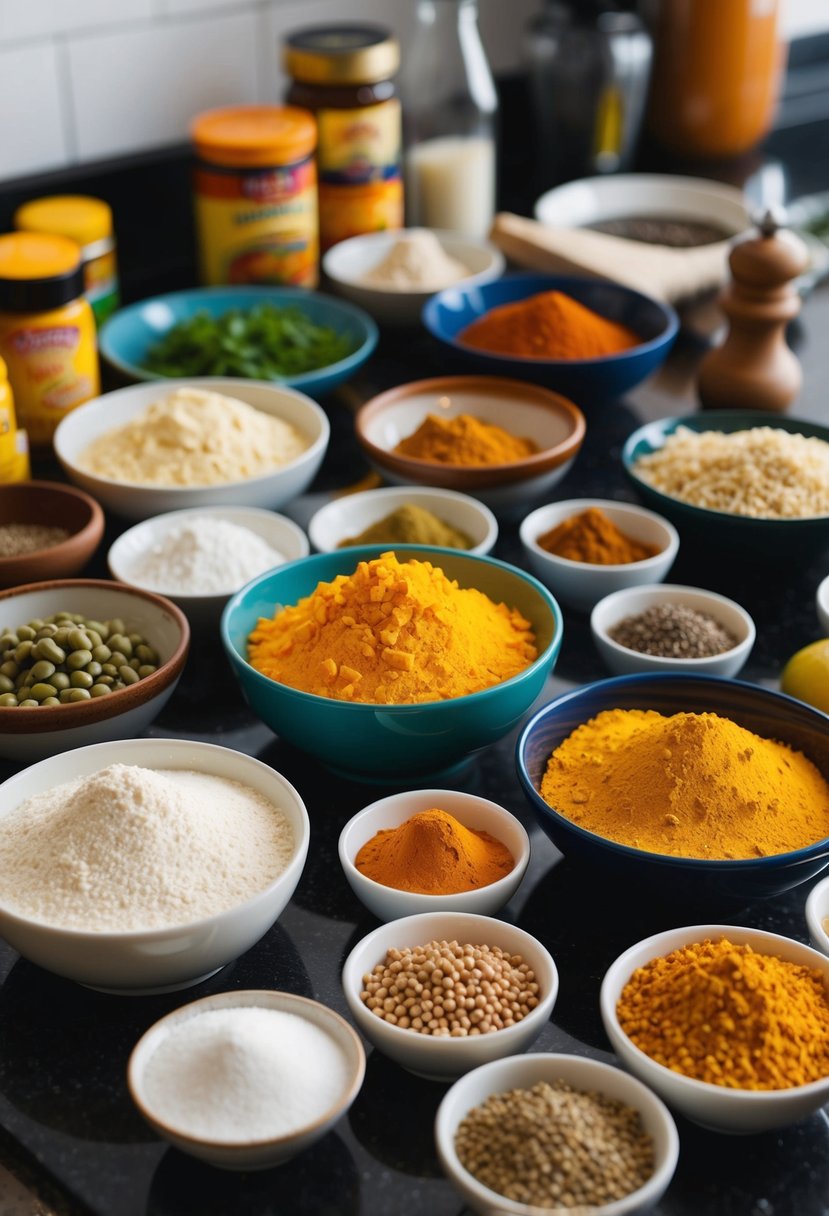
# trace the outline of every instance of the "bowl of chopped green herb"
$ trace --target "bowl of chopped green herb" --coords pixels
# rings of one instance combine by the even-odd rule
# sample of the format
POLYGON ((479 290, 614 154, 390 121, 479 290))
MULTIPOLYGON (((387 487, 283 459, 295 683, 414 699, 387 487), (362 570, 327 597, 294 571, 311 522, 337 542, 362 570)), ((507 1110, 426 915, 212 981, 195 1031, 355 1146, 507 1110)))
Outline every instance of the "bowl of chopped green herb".
POLYGON ((151 298, 122 309, 107 322, 98 336, 101 358, 130 382, 201 376, 239 377, 276 381, 314 396, 325 394, 352 375, 370 357, 379 336, 374 321, 358 307, 322 294, 301 289, 264 286, 235 286, 193 289, 151 298))

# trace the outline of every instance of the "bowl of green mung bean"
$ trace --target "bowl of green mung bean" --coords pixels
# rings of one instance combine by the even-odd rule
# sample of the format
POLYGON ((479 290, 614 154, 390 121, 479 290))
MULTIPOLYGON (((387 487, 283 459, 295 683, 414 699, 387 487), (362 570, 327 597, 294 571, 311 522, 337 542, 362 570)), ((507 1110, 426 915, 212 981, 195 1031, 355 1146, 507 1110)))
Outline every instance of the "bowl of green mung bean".
POLYGON ((104 580, 69 579, 34 583, 0 592, 0 757, 26 762, 94 743, 135 737, 156 717, 174 691, 184 666, 191 636, 187 618, 175 604, 160 595, 104 580))

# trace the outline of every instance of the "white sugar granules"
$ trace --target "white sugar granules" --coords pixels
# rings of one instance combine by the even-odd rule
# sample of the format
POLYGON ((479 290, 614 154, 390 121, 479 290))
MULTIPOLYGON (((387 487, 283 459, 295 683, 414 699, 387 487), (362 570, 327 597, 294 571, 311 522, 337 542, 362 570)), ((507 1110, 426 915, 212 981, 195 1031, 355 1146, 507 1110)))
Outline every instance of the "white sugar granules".
POLYGON ((189 923, 218 913, 247 900, 270 884, 287 867, 295 848, 293 831, 283 812, 251 787, 218 777, 182 770, 153 770, 116 763, 92 775, 81 777, 34 796, 0 818, 0 901, 5 909, 53 926, 103 932, 147 929, 189 923))
POLYGON ((260 1006, 208 1010, 189 1017, 169 1029, 145 1064, 141 1089, 144 1100, 158 1118, 185 1134, 214 1141, 235 1143, 279 1137, 305 1127, 324 1116, 345 1093, 350 1075, 344 1051, 324 1029, 295 1014, 260 1006))
POLYGON ((232 594, 255 576, 284 562, 284 555, 271 547, 263 538, 247 528, 219 518, 205 515, 191 517, 172 526, 147 550, 136 557, 129 570, 129 577, 143 586, 162 592, 189 595, 232 594))

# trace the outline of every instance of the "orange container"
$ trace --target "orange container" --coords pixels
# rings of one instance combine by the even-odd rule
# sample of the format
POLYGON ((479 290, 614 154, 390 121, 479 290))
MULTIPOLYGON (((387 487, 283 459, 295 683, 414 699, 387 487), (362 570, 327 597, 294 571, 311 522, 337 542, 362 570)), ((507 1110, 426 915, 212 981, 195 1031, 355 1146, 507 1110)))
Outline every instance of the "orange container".
POLYGON ((658 0, 653 25, 655 48, 647 128, 661 144, 680 155, 717 158, 739 155, 753 147, 769 130, 773 118, 784 61, 784 49, 778 37, 778 0, 658 0))

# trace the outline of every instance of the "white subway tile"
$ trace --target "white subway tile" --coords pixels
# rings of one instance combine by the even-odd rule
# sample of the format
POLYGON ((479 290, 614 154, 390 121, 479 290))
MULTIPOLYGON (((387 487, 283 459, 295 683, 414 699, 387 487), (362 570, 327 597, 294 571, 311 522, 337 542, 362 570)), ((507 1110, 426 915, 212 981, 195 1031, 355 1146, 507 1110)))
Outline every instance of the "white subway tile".
POLYGON ((25 39, 43 38, 86 28, 127 24, 133 21, 152 17, 155 10, 154 0, 0 0, 0 44, 25 39))
POLYGON ((71 78, 79 159, 88 160, 172 143, 186 138, 191 120, 201 110, 223 105, 249 103, 256 100, 257 16, 253 12, 210 17, 203 20, 161 21, 152 28, 107 35, 72 39, 69 44, 71 78))
POLYGON ((14 178, 25 174, 59 167, 67 163, 68 158, 65 144, 58 85, 56 48, 50 43, 0 50, 0 112, 3 116, 3 135, 0 141, 0 179, 14 178))

